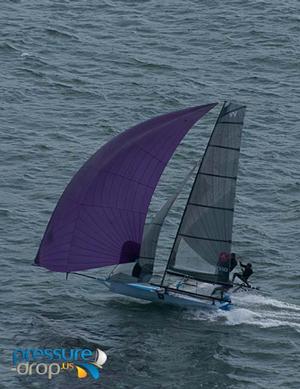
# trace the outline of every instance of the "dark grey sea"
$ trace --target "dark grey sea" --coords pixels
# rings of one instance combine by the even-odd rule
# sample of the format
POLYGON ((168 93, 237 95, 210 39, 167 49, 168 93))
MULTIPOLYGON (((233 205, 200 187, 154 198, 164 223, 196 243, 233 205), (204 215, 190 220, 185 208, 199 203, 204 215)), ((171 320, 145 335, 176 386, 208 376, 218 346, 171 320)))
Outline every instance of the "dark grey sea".
MULTIPOLYGON (((1 288, 0 303, 1 355, 0 388, 81 388, 154 389, 269 388, 300 389, 300 246, 300 143, 299 120, 300 90, 300 0, 197 0, 138 0, 7 0, 0 3, 0 230, 1 288), (234 250, 254 266, 253 284, 261 286, 261 292, 240 294, 235 298, 236 308, 229 312, 184 311, 174 308, 142 303, 112 294, 93 281, 49 272, 31 266, 50 215, 66 184, 89 156, 112 137, 130 126, 156 115, 190 106, 227 99, 246 103, 247 113, 241 153, 234 228, 234 250), (50 381, 41 375, 21 376, 10 370, 12 351, 17 348, 46 348, 101 348, 109 356, 99 381, 89 378, 80 380, 73 375, 61 374, 50 381)), ((163 176, 151 205, 150 215, 160 207, 182 179, 193 162, 200 159, 218 113, 212 113, 187 135, 163 176)), ((158 254, 163 262, 168 256, 184 204, 184 196, 172 210, 162 233, 158 254)))

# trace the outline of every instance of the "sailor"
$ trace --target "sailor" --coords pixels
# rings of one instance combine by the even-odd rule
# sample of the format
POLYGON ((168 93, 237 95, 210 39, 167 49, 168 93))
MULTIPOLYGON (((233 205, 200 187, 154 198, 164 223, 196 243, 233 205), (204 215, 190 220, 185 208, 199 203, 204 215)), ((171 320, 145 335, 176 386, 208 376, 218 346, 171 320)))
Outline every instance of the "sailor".
POLYGON ((142 267, 140 265, 138 261, 137 261, 134 266, 132 270, 132 276, 138 278, 140 277, 142 271, 142 267))
POLYGON ((138 282, 149 282, 152 276, 153 270, 153 263, 143 263, 141 264, 139 260, 137 260, 132 270, 132 271, 131 275, 136 278, 138 278, 138 282))
POLYGON ((253 274, 252 265, 251 263, 247 263, 247 265, 245 265, 240 262, 239 263, 242 268, 243 268, 242 273, 243 274, 238 273, 234 273, 232 281, 233 283, 236 277, 237 277, 243 281, 249 288, 250 286, 250 285, 247 280, 253 274))
POLYGON ((231 253, 230 261, 230 265, 229 272, 233 271, 233 270, 236 266, 237 264, 236 255, 235 253, 231 253))
MULTIPOLYGON (((212 297, 216 295, 217 298, 222 300, 224 301, 231 302, 229 294, 227 292, 229 291, 230 287, 231 286, 227 286, 223 285, 221 286, 217 286, 219 287, 214 288, 211 294, 212 297)), ((213 306, 215 302, 213 299, 213 306)))

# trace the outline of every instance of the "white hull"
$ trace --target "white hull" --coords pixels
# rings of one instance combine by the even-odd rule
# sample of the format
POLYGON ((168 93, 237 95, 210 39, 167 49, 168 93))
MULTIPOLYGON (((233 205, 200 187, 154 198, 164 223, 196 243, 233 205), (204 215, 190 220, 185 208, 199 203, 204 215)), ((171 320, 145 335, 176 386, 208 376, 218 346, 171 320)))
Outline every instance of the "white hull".
POLYGON ((167 291, 157 286, 146 283, 125 283, 113 281, 106 281, 105 283, 111 291, 115 293, 158 303, 163 303, 178 306, 184 308, 194 308, 217 309, 229 310, 232 306, 232 304, 228 302, 221 302, 217 300, 213 301, 210 297, 196 297, 180 293, 180 291, 176 292, 167 290, 167 291))

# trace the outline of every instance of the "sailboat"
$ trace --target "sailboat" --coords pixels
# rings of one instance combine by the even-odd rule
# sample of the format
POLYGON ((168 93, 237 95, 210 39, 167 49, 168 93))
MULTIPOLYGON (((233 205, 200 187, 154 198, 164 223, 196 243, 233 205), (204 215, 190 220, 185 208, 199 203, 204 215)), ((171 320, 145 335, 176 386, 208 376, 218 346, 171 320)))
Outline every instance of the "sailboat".
POLYGON ((158 212, 150 223, 146 224, 147 212, 156 187, 165 168, 182 139, 197 122, 217 105, 216 103, 193 107, 155 117, 128 129, 115 137, 98 150, 80 169, 67 186, 58 202, 45 231, 34 264, 55 272, 78 275, 98 280, 115 293, 155 302, 177 305, 184 307, 208 307, 228 309, 232 306, 230 291, 233 285, 230 279, 232 234, 235 196, 242 129, 246 106, 231 102, 224 102, 197 170, 193 167, 175 192, 158 212), (178 196, 194 175, 192 186, 177 231, 169 257, 165 258, 163 275, 154 274, 157 244, 163 224, 178 196), (106 267, 110 270, 106 277, 99 278, 81 271, 106 267))

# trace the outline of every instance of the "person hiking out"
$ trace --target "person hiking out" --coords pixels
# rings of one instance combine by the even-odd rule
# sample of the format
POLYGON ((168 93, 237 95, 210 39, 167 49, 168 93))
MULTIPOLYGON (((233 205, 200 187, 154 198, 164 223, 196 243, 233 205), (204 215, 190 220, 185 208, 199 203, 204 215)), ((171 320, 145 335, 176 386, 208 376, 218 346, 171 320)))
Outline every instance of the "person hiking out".
POLYGON ((249 277, 253 274, 252 265, 251 263, 247 263, 247 265, 245 265, 240 262, 239 263, 242 268, 242 273, 234 273, 232 281, 233 283, 236 277, 237 277, 241 280, 249 287, 250 287, 250 284, 248 282, 249 277))

